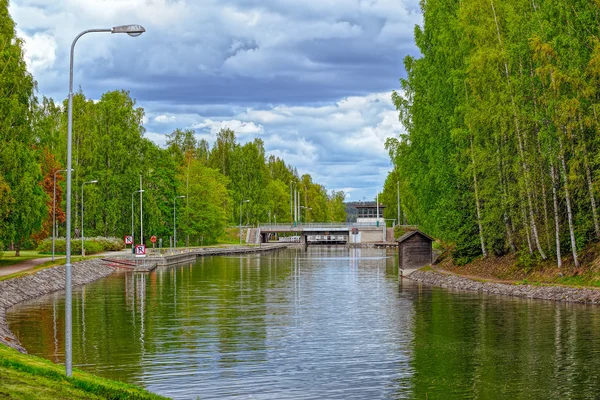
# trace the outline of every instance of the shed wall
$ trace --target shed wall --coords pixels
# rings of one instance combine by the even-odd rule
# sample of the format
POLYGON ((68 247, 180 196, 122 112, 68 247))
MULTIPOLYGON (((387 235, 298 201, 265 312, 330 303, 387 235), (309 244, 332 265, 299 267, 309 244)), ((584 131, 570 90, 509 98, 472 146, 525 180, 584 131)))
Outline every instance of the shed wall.
POLYGON ((399 264, 402 269, 411 268, 418 268, 430 264, 432 261, 432 244, 430 240, 418 234, 416 234, 399 244, 399 264))

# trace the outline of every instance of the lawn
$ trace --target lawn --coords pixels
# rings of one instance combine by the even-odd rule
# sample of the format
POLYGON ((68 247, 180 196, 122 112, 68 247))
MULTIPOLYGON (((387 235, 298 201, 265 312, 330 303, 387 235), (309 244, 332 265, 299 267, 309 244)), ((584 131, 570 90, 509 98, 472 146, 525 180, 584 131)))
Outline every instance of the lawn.
POLYGON ((0 259, 0 268, 14 265, 28 260, 40 258, 51 258, 51 255, 41 254, 35 250, 21 250, 20 257, 15 257, 15 251, 5 251, 1 254, 0 259))
POLYGON ((44 359, 20 353, 4 345, 0 345, 0 398, 29 399, 159 399, 166 399, 135 386, 105 379, 75 369, 72 378, 65 377, 64 366, 54 364, 44 359))

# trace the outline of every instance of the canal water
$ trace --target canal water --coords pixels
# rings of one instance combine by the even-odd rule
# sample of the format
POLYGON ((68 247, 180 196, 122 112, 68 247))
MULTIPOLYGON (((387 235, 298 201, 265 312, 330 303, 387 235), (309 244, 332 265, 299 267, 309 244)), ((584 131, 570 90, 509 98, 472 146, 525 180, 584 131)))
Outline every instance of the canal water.
MULTIPOLYGON (((140 385, 159 394, 182 399, 495 399, 543 399, 554 398, 585 399, 600 398, 600 307, 563 304, 438 289, 398 279, 396 255, 385 250, 312 247, 308 249, 288 249, 269 254, 202 258, 196 264, 159 269, 150 274, 121 272, 73 291, 74 361, 76 367, 102 376, 140 385)), ((64 357, 64 295, 58 293, 13 308, 6 317, 10 326, 28 352, 62 364, 64 357)))

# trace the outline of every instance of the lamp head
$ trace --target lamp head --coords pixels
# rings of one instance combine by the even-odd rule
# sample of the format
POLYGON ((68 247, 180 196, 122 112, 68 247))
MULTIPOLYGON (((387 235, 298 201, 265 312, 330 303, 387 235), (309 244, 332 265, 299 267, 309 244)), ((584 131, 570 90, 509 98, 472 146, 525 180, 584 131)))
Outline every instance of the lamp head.
POLYGON ((180 195, 182 196, 178 196, 178 198, 183 198, 187 197, 184 195, 180 195))
POLYGON ((245 203, 249 203, 251 201, 247 199, 248 200, 244 200, 241 202, 245 203))
POLYGON ((111 33, 125 33, 129 35, 129 36, 136 37, 141 35, 141 34, 145 32, 145 28, 140 25, 132 24, 134 25, 125 25, 113 27, 111 30, 111 33))

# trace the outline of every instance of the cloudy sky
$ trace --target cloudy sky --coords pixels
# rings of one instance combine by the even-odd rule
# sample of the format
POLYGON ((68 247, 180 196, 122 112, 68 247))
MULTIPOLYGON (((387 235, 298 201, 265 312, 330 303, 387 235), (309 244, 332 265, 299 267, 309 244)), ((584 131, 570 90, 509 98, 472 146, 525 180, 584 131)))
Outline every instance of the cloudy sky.
POLYGON ((343 190, 348 194, 347 200, 371 200, 382 186, 391 165, 383 144, 387 137, 396 136, 403 130, 390 99, 391 91, 399 88, 399 78, 405 75, 402 62, 405 55, 418 55, 412 36, 415 25, 422 22, 417 0, 11 0, 10 12, 17 25, 17 33, 25 40, 26 60, 39 86, 39 94, 59 99, 66 98, 68 90, 69 47, 74 37, 82 30, 134 23, 143 25, 148 32, 136 39, 124 35, 92 34, 84 36, 77 44, 75 62, 75 87, 80 87, 88 97, 97 98, 108 90, 127 89, 146 112, 147 137, 161 145, 165 144, 165 135, 176 128, 192 128, 212 145, 221 127, 235 129, 238 141, 244 143, 258 137, 264 141, 267 152, 281 157, 328 189, 343 190))

